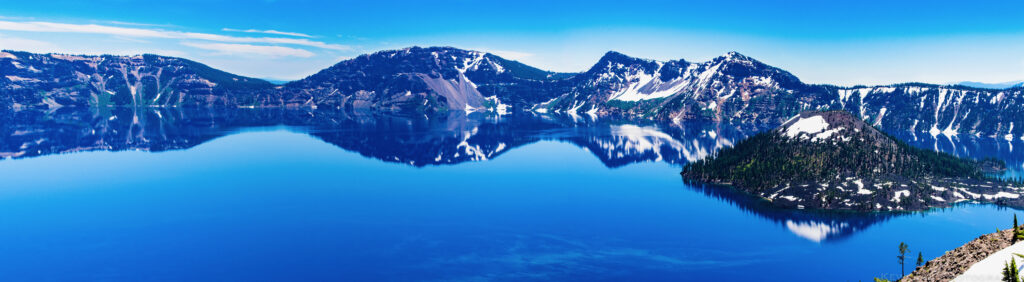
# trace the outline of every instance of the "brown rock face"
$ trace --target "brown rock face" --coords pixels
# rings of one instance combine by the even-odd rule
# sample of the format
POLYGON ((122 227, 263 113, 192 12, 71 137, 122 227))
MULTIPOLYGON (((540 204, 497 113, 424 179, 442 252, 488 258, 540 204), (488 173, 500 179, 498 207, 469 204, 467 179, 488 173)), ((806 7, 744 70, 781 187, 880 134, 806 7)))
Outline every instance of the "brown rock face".
POLYGON ((999 232, 983 235, 962 246, 947 252, 943 255, 933 260, 929 261, 925 264, 917 269, 900 281, 949 281, 955 278, 967 270, 971 265, 982 260, 990 255, 1011 245, 1012 234, 1012 230, 1008 229, 999 232))

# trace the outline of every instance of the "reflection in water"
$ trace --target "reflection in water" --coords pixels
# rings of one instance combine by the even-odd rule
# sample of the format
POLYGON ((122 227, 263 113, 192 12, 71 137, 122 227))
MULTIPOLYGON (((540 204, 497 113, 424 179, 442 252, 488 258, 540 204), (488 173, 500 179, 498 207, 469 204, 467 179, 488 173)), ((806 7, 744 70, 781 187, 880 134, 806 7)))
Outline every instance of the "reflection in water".
MULTIPOLYGON (((662 162, 679 165, 705 157, 762 129, 753 126, 709 123, 691 123, 672 125, 611 120, 590 120, 573 117, 546 116, 523 114, 502 117, 456 114, 441 118, 387 116, 326 111, 229 109, 129 108, 89 109, 60 108, 52 111, 21 111, 0 113, 0 159, 21 158, 94 150, 120 151, 127 150, 162 151, 190 148, 216 138, 255 127, 282 126, 311 135, 333 145, 374 159, 419 167, 489 160, 518 147, 544 140, 554 140, 573 144, 590 152, 610 169, 638 162, 662 162)), ((701 185, 685 186, 775 223, 798 236, 817 242, 839 240, 900 214, 820 212, 774 208, 761 199, 726 188, 701 185)), ((987 138, 905 134, 897 136, 916 146, 948 152, 964 157, 996 157, 1005 160, 1013 173, 1020 175, 1024 158, 1022 141, 987 138)))
POLYGON ((686 186, 706 195, 726 202, 740 209, 783 226, 796 235, 815 242, 819 242, 841 240, 869 227, 874 224, 879 223, 899 215, 907 215, 911 213, 868 213, 833 211, 811 211, 780 208, 772 206, 767 202, 757 197, 726 187, 704 184, 693 184, 686 186))
POLYGON ((973 136, 969 135, 962 136, 958 135, 949 136, 941 134, 933 135, 925 133, 902 133, 895 136, 915 146, 949 153, 961 157, 980 159, 981 158, 994 157, 1004 160, 1007 164, 1006 177, 1017 177, 1024 176, 1024 144, 1024 140, 1018 139, 1011 139, 973 136))
POLYGON ((249 109, 219 110, 164 108, 112 108, 106 111, 61 108, 53 112, 23 111, 3 113, 0 129, 0 158, 21 158, 63 153, 96 150, 120 151, 125 150, 159 151, 189 148, 218 137, 254 127, 285 125, 312 135, 338 147, 387 162, 403 163, 415 166, 439 165, 488 160, 517 147, 543 140, 557 140, 571 143, 590 151, 608 167, 618 167, 636 162, 657 161, 680 164, 699 159, 748 135, 757 129, 706 123, 665 126, 657 124, 623 124, 607 121, 583 121, 569 117, 522 115, 497 118, 474 114, 469 116, 459 113, 443 118, 423 118, 371 115, 353 115, 340 112, 290 110, 253 110, 249 109))

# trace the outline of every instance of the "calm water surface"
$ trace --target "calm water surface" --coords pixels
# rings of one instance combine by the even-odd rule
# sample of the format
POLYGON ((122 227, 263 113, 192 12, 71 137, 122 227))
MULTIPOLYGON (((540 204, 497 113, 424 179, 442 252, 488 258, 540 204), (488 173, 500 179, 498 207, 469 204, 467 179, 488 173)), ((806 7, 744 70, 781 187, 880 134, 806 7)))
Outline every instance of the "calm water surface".
MULTIPOLYGON (((778 210, 725 188, 688 186, 678 176, 681 165, 753 134, 757 129, 708 124, 659 125, 543 117, 490 118, 458 117, 435 119, 324 115, 320 113, 244 113, 222 116, 194 112, 123 112, 20 113, 0 125, 0 151, 9 158, 0 162, 0 280, 347 280, 351 281, 466 280, 747 280, 856 281, 879 277, 897 278, 900 270, 895 258, 901 240, 929 260, 980 235, 1008 227, 1013 210, 986 205, 965 205, 950 209, 914 214, 844 214, 778 210)), ((1005 140, 964 140, 924 135, 913 144, 969 156, 996 156, 1006 160, 1018 172, 1022 159, 1005 140)))

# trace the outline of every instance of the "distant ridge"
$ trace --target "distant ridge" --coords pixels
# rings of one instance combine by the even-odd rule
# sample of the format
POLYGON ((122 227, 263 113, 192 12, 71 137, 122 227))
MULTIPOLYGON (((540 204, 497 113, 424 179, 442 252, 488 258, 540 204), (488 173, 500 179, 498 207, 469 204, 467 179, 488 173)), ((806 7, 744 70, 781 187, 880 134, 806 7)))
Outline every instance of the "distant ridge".
POLYGON ((559 114, 581 117, 615 116, 680 123, 691 120, 776 125, 804 110, 842 109, 883 130, 947 136, 984 136, 1011 140, 1024 138, 1024 87, 988 89, 973 86, 906 83, 889 85, 843 87, 831 85, 806 84, 788 72, 733 51, 705 62, 647 60, 609 51, 591 68, 581 73, 560 73, 545 71, 489 53, 448 47, 412 47, 362 55, 336 64, 306 78, 276 86, 262 80, 228 74, 185 59, 155 56, 77 56, 0 51, 0 108, 50 108, 66 106, 298 107, 367 112, 385 112, 424 115, 458 112, 502 115, 528 112, 559 114))
POLYGON ((977 82, 965 81, 957 83, 958 85, 962 85, 971 87, 993 89, 1006 89, 1011 88, 1020 87, 1024 86, 1024 80, 1020 80, 1016 81, 997 83, 989 83, 977 82))

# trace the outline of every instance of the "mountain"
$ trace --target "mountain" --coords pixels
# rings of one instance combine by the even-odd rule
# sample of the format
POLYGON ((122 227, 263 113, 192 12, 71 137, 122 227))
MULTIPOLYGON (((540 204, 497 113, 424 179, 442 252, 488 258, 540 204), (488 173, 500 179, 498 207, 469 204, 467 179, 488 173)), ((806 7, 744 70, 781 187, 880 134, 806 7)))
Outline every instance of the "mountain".
POLYGON ((619 53, 609 52, 590 70, 575 77, 570 91, 534 109, 544 112, 583 113, 598 115, 610 114, 670 121, 703 120, 763 124, 778 124, 801 111, 835 109, 845 110, 888 131, 927 132, 932 135, 968 135, 1010 138, 1024 138, 1024 129, 1019 126, 1024 120, 1024 87, 999 90, 915 83, 880 86, 861 86, 847 87, 807 84, 787 72, 734 52, 700 63, 693 63, 682 60, 662 62, 632 58, 619 53))
POLYGON ((988 167, 1005 169, 1005 165, 993 160, 978 161, 961 159, 951 155, 913 147, 886 134, 844 111, 808 111, 794 117, 774 130, 758 134, 738 143, 734 147, 721 150, 713 157, 685 165, 682 174, 687 180, 732 185, 744 191, 764 198, 777 205, 788 207, 824 209, 870 210, 922 210, 935 207, 943 207, 962 201, 990 202, 1020 207, 1024 206, 1019 186, 986 177, 982 169, 988 167))
POLYGON ((345 109, 368 109, 392 112, 405 112, 490 111, 504 114, 513 108, 522 108, 540 103, 557 94, 554 82, 573 75, 543 71, 515 61, 507 60, 492 54, 446 47, 412 48, 377 52, 341 62, 304 79, 286 84, 282 92, 282 103, 286 105, 299 105, 345 109))
POLYGON ((792 92, 806 88, 796 77, 787 72, 767 65, 738 53, 732 52, 707 62, 693 63, 682 60, 663 62, 633 58, 617 52, 607 52, 596 65, 586 72, 574 78, 573 88, 550 103, 542 105, 542 111, 551 111, 572 113, 612 114, 673 121, 690 120, 743 121, 755 123, 775 123, 799 111, 806 103, 828 98, 812 94, 800 96, 792 92))
POLYGON ((575 74, 547 72, 491 54, 448 47, 411 48, 378 52, 342 62, 305 79, 287 84, 278 104, 288 106, 309 106, 396 112, 433 113, 452 111, 484 111, 503 113, 528 111, 571 115, 614 116, 679 122, 686 121, 710 121, 775 125, 804 110, 843 109, 886 130, 920 132, 945 136, 968 135, 1007 138, 1024 138, 1024 87, 999 90, 915 83, 880 86, 861 86, 847 87, 806 84, 790 73, 735 52, 731 52, 705 62, 678 60, 664 62, 635 58, 616 52, 607 52, 590 70, 575 74))
POLYGON ((36 54, 24 52, 1 51, 0 59, 0 106, 20 108, 52 108, 64 106, 197 106, 201 107, 222 106, 234 106, 247 99, 253 92, 270 89, 273 85, 262 80, 233 75, 187 59, 149 55, 127 56, 89 56, 54 54, 36 54))
POLYGON ((1000 89, 1004 89, 1011 88, 1020 87, 1024 86, 1024 80, 1015 81, 996 83, 986 83, 982 82, 964 81, 955 84, 959 85, 977 88, 1000 89))
POLYGON ((368 54, 344 61, 298 81, 276 86, 261 80, 232 75, 185 59, 155 56, 80 56, 3 52, 0 56, 0 107, 119 106, 159 106, 298 107, 434 115, 456 112, 488 112, 500 115, 525 112, 554 113, 572 116, 609 116, 677 122, 704 121, 776 125, 805 110, 844 110, 889 132, 911 132, 952 137, 966 135, 1024 140, 1024 85, 1000 90, 956 85, 939 85, 918 83, 846 87, 803 83, 795 75, 733 51, 705 62, 646 60, 608 51, 592 68, 580 73, 552 73, 491 54, 448 47, 414 47, 368 54))

